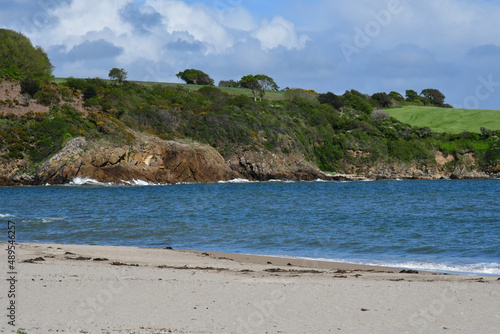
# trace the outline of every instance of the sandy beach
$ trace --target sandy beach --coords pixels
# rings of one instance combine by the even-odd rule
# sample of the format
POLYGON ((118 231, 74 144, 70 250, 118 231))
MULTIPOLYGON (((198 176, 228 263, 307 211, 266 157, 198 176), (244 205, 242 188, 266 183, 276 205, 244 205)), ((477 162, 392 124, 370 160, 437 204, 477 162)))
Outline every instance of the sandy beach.
MULTIPOLYGON (((165 249, 95 246, 30 244, 16 244, 16 327, 10 326, 8 317, 2 316, 1 331, 7 333, 23 328, 28 334, 37 333, 500 333, 500 280, 496 277, 465 276, 423 272, 402 272, 398 269, 296 259, 165 249)), ((9 281, 2 279, 0 301, 5 315, 8 304, 9 281)), ((8 273, 6 244, 2 243, 2 265, 4 276, 8 273)))

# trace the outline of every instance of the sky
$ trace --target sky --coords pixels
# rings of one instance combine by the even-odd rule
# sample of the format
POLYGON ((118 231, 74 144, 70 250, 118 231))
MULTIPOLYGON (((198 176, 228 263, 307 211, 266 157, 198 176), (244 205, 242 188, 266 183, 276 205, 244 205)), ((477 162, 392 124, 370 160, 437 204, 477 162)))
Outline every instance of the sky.
POLYGON ((332 92, 339 95, 352 88, 367 94, 396 91, 404 95, 406 90, 439 89, 446 97, 446 102, 456 107, 500 110, 500 0, 228 0, 0 0, 0 28, 12 29, 29 37, 34 45, 43 47, 55 67, 55 77, 107 78, 110 68, 125 68, 129 80, 168 82, 182 82, 174 75, 188 68, 200 69, 210 75, 217 83, 221 80, 237 80, 248 74, 264 74, 272 77, 280 87, 312 89, 320 93, 332 92))

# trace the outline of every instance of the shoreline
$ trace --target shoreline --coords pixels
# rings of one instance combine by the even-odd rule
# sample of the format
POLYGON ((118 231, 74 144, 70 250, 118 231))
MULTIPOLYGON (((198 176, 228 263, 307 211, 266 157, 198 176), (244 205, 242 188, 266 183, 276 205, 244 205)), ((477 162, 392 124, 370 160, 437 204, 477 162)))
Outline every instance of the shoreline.
MULTIPOLYGON (((500 326, 500 279, 492 277, 476 277, 427 272, 406 272, 393 268, 264 256, 153 248, 18 243, 16 252, 17 280, 18 328, 24 328, 28 334, 55 331, 67 333, 214 333, 297 333, 302 332, 389 333, 460 332, 494 333, 500 326)), ((5 320, 0 327, 2 332, 10 332, 5 320)), ((1 262, 7 263, 7 252, 3 250, 1 262)))
MULTIPOLYGON (((246 253, 234 253, 218 251, 185 249, 180 249, 169 247, 130 246, 110 245, 68 244, 27 242, 20 242, 19 245, 26 245, 46 247, 50 248, 66 246, 69 247, 88 247, 91 249, 95 247, 153 250, 165 250, 182 253, 193 254, 209 257, 213 259, 224 259, 241 263, 247 263, 250 265, 260 265, 271 264, 275 266, 302 267, 311 269, 332 270, 368 271, 377 272, 397 273, 401 271, 412 271, 421 274, 446 275, 452 275, 472 277, 485 277, 500 278, 500 274, 475 271, 467 271, 463 269, 450 270, 445 268, 440 269, 403 265, 406 263, 380 264, 373 263, 351 262, 348 260, 338 260, 323 258, 319 259, 313 258, 296 256, 274 255, 246 253)), ((428 265, 433 265, 433 263, 428 263, 428 265)), ((409 261, 407 264, 413 264, 409 261)), ((0 244, 4 243, 0 241, 0 244)))
POLYGON ((370 177, 362 175, 336 174, 334 175, 328 175, 327 179, 306 180, 280 179, 258 180, 239 178, 226 181, 200 182, 156 183, 140 179, 122 180, 118 183, 101 181, 92 178, 84 177, 77 177, 68 182, 62 183, 30 184, 0 185, 0 187, 35 187, 58 186, 83 186, 110 187, 129 186, 133 187, 140 186, 161 186, 184 185, 209 184, 235 184, 258 183, 274 183, 317 182, 337 182, 344 183, 348 182, 403 181, 446 181, 491 180, 500 180, 500 175, 495 174, 484 177, 467 177, 461 178, 441 177, 437 178, 425 177, 370 177))

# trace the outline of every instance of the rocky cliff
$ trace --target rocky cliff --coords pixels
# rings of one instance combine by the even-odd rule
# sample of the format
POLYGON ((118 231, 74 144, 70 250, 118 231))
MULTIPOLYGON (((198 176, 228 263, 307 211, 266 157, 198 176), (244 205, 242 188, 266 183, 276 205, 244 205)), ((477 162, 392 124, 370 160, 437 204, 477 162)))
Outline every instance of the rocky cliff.
POLYGON ((429 165, 380 163, 372 166, 346 166, 347 174, 326 174, 300 156, 274 153, 263 150, 259 151, 240 149, 226 160, 212 147, 191 141, 165 141, 153 136, 137 133, 136 140, 131 144, 122 146, 101 141, 88 141, 82 137, 76 138, 67 142, 62 150, 35 169, 24 160, 4 160, 0 162, 0 185, 35 185, 68 183, 77 177, 94 179, 103 182, 111 182, 117 184, 138 180, 154 183, 200 183, 226 181, 238 178, 263 181, 275 179, 286 180, 318 180, 401 179, 438 179, 447 178, 456 179, 500 177, 498 173, 485 173, 476 168, 473 154, 469 153, 458 156, 444 155, 438 151, 435 157, 435 164, 429 165))
POLYGON ((68 183, 77 177, 94 179, 103 182, 123 183, 124 181, 139 180, 155 183, 204 182, 214 182, 243 177, 239 174, 231 170, 222 157, 216 150, 208 146, 192 142, 183 142, 165 141, 152 137, 145 140, 144 138, 136 140, 133 145, 117 146, 99 142, 88 142, 83 138, 76 138, 68 142, 60 152, 38 167, 34 173, 30 175, 23 171, 26 167, 22 161, 4 163, 0 168, 0 183, 4 185, 39 184, 59 184, 68 183))
POLYGON ((331 178, 322 172, 315 166, 304 159, 306 158, 296 155, 289 155, 273 153, 263 150, 258 151, 241 149, 229 158, 227 162, 230 168, 240 174, 247 179, 260 181, 277 180, 303 180, 308 181, 320 179, 326 180, 331 178))
POLYGON ((227 161, 212 147, 191 141, 165 141, 153 136, 147 137, 143 134, 138 134, 139 138, 131 145, 119 146, 100 141, 96 142, 89 142, 83 137, 76 138, 67 142, 61 151, 42 164, 33 173, 28 173, 29 167, 24 160, 12 161, 3 161, 0 165, 0 185, 26 185, 65 184, 78 177, 95 179, 101 182, 111 182, 117 184, 138 180, 154 183, 200 183, 224 181, 241 178, 252 180, 288 179, 299 180, 330 179, 311 164, 303 162, 299 157, 279 156, 266 152, 240 151, 227 161))

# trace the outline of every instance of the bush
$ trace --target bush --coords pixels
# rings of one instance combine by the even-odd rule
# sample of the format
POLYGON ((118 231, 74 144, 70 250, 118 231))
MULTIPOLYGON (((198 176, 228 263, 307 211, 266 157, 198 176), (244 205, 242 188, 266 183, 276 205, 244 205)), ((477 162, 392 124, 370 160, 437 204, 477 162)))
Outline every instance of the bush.
POLYGON ((48 83, 43 83, 40 90, 36 93, 34 97, 42 104, 46 106, 50 106, 50 105, 59 103, 62 100, 60 100, 58 87, 47 82, 48 83))
POLYGON ((30 96, 32 98, 34 98, 36 94, 40 91, 41 87, 40 82, 31 78, 27 78, 27 79, 22 80, 20 84, 21 88, 21 94, 26 94, 30 96))
POLYGON ((344 106, 344 102, 342 98, 343 97, 338 96, 333 93, 329 92, 325 93, 327 94, 320 94, 318 98, 319 102, 322 104, 329 104, 334 108, 338 110, 339 110, 344 106))
POLYGON ((186 69, 185 71, 181 72, 179 72, 176 76, 181 79, 185 81, 188 84, 206 85, 210 85, 213 86, 214 84, 214 80, 207 74, 199 70, 193 69, 186 69))
POLYGON ((351 107, 356 110, 360 111, 368 115, 372 113, 373 109, 373 108, 368 101, 363 95, 358 92, 354 90, 350 90, 352 91, 346 91, 343 97, 345 104, 351 107))
POLYGON ((52 80, 52 75, 53 67, 45 51, 40 47, 34 47, 29 39, 23 35, 14 31, 5 29, 0 29, 0 77, 7 76, 14 79, 26 80, 30 78, 37 81, 41 81, 52 80))

